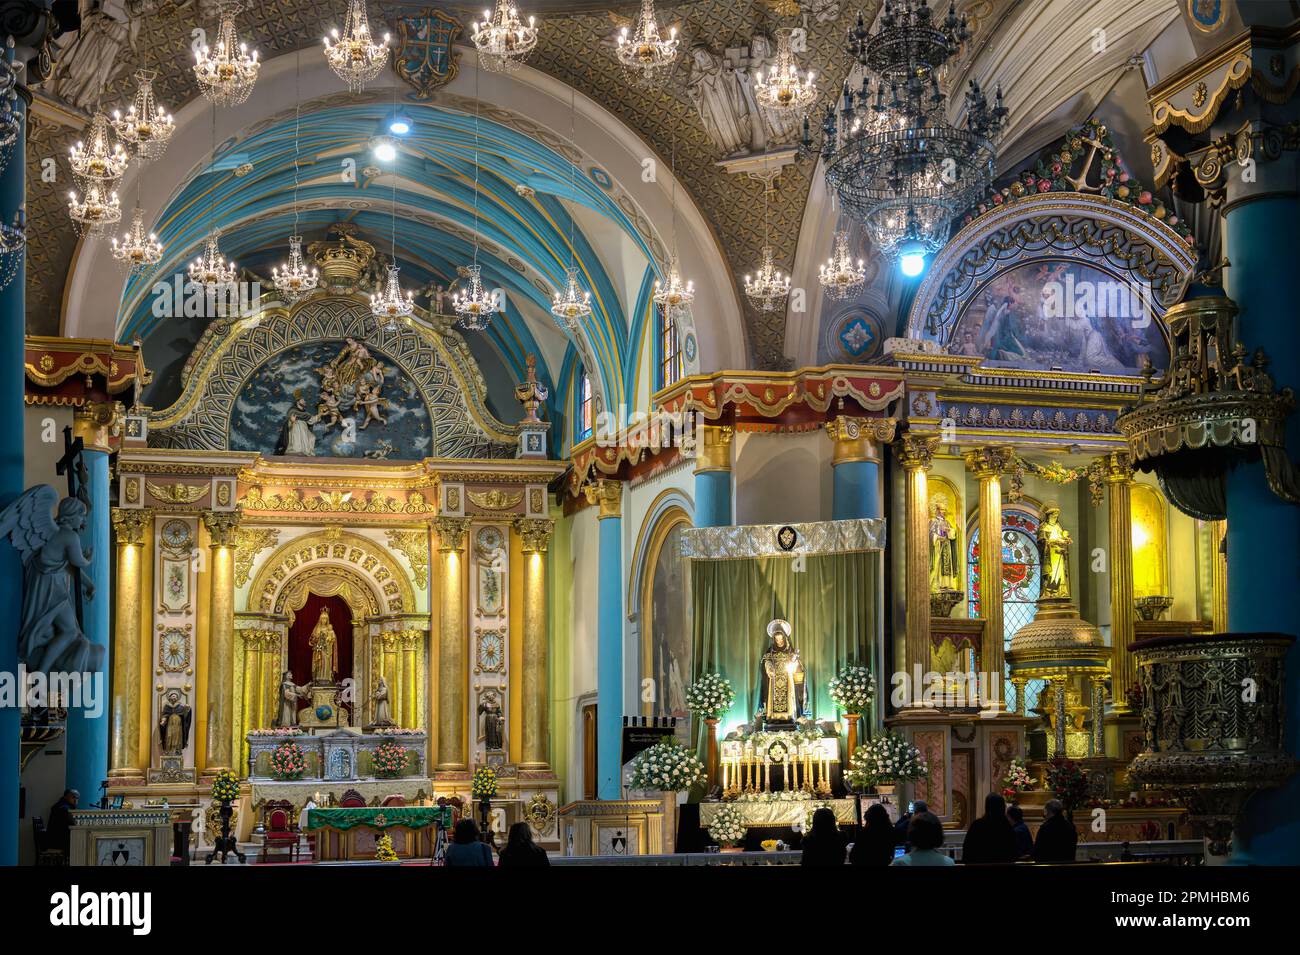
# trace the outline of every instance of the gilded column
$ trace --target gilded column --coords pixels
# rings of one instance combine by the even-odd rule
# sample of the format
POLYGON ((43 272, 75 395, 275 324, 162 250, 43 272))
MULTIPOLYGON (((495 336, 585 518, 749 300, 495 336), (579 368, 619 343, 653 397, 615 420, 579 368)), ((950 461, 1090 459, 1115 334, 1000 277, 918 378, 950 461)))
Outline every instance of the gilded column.
POLYGON ((1212 627, 1215 633, 1223 633, 1228 631, 1228 603, 1227 572, 1225 540, 1227 525, 1225 520, 1211 522, 1211 536, 1213 543, 1213 550, 1210 558, 1211 564, 1211 605, 1212 627))
POLYGON ((523 609, 522 723, 523 735, 521 768, 534 771, 549 770, 550 740, 550 709, 548 699, 549 673, 549 648, 547 635, 546 580, 547 552, 554 521, 543 519, 521 519, 514 523, 522 543, 523 559, 523 609))
POLYGON ((1129 714, 1128 691, 1137 684, 1136 665, 1129 648, 1134 636, 1133 555, 1132 540, 1131 497, 1133 470, 1127 452, 1113 452, 1103 462, 1105 480, 1108 491, 1108 513, 1110 548, 1108 566, 1110 583, 1111 627, 1113 654, 1111 689, 1112 713, 1129 714))
POLYGON ((214 774, 223 769, 233 769, 233 704, 234 606, 234 550, 238 513, 205 511, 202 518, 210 536, 210 582, 206 733, 206 773, 214 774))
POLYGON ((733 498, 732 450, 733 429, 729 426, 704 425, 701 429, 702 435, 696 453, 695 468, 695 526, 726 526, 732 524, 733 498))
MULTIPOLYGON (((938 437, 920 434, 906 434, 896 447, 899 461, 903 467, 906 481, 905 498, 906 627, 904 671, 911 675, 919 664, 923 673, 928 669, 930 640, 929 563, 929 523, 927 478, 938 437)), ((915 687, 914 692, 919 701, 921 687, 915 687)))
POLYGON ((438 751, 436 769, 441 772, 463 772, 468 768, 465 744, 465 694, 467 681, 465 615, 463 595, 463 566, 468 524, 468 519, 440 517, 434 520, 434 529, 438 536, 443 565, 440 580, 440 610, 437 727, 438 751))
POLYGON ((118 543, 117 562, 117 602, 113 644, 111 718, 111 760, 110 779, 144 778, 146 755, 141 751, 139 728, 142 700, 139 690, 143 665, 141 640, 143 603, 148 597, 142 593, 143 566, 149 555, 148 543, 152 528, 152 513, 144 510, 126 510, 118 508, 112 511, 112 523, 118 543))
MULTIPOLYGON (((966 452, 965 463, 979 481, 979 614, 985 620, 981 649, 981 670, 1000 682, 1005 671, 1002 590, 1003 574, 1001 544, 1002 522, 1001 477, 1011 461, 1010 448, 983 448, 966 452)), ((997 694, 1001 696, 1001 683, 997 694)))

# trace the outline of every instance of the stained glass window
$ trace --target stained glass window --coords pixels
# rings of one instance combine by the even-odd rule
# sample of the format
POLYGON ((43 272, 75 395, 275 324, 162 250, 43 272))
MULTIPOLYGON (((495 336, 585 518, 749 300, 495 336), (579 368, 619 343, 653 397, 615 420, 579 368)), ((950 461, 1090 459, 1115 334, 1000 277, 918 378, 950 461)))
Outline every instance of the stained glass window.
POLYGON ((667 388, 682 377, 682 357, 676 322, 671 309, 661 306, 656 306, 659 343, 659 388, 667 388))
MULTIPOLYGON (((1004 651, 1010 648, 1011 639, 1017 631, 1034 619, 1041 582, 1041 570, 1036 542, 1038 518, 1027 511, 1005 508, 1002 517, 1002 561, 1003 629, 1004 651)), ((980 616, 979 565, 979 534, 977 523, 969 529, 967 585, 969 616, 980 616)), ((1044 684, 1042 680, 1031 680, 1025 687, 1025 708, 1027 712, 1037 707, 1039 695, 1044 684)), ((1015 711, 1017 704, 1015 691, 1008 678, 1009 670, 1004 672, 1003 694, 1007 709, 1015 711)))

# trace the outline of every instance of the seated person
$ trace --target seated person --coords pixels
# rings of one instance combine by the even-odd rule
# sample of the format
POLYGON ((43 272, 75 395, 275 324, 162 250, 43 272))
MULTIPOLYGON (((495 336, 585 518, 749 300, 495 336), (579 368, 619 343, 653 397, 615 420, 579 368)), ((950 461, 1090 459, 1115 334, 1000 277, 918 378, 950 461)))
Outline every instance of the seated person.
POLYGON ((1077 845, 1077 832, 1074 826, 1065 816, 1062 801, 1054 799, 1047 802, 1044 807, 1044 821, 1038 831, 1032 853, 1033 859, 1036 863, 1074 862, 1077 845))
POLYGON ((940 850, 944 840, 942 822, 933 814, 928 812, 913 814, 909 828, 908 841, 912 847, 910 852, 893 860, 891 866, 952 866, 956 863, 950 856, 940 850))
POLYGON ((74 789, 66 789, 62 796, 51 808, 46 829, 47 848, 61 850, 67 857, 70 847, 70 828, 76 824, 71 814, 72 810, 76 809, 79 801, 79 792, 74 789))

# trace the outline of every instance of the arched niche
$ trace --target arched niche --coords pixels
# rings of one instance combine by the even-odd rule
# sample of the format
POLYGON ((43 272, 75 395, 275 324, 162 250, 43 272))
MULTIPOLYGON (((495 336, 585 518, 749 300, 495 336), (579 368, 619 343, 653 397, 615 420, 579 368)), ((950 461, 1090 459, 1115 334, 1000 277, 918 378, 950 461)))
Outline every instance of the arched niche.
POLYGON ((1080 193, 1047 193, 1013 200, 980 215, 958 232, 932 261, 908 314, 907 337, 936 343, 949 353, 978 356, 988 365, 1030 369, 1139 375, 1145 356, 1159 369, 1167 368, 1170 344, 1164 312, 1179 296, 1194 271, 1195 249, 1168 225, 1123 202, 1080 193))
POLYGON ((633 554, 633 571, 628 582, 629 618, 638 624, 641 678, 654 680, 654 701, 645 704, 645 715, 687 715, 682 697, 691 680, 692 652, 690 583, 687 562, 674 552, 680 531, 693 525, 693 504, 679 490, 669 489, 657 496, 647 511, 633 554), (671 620, 665 618, 674 612, 677 616, 671 620))
POLYGON ((406 572, 391 553, 371 539, 335 528, 330 528, 298 537, 282 545, 273 552, 257 572, 246 598, 248 611, 287 617, 292 605, 302 606, 304 589, 313 579, 325 586, 327 581, 338 581, 336 593, 342 593, 345 585, 365 617, 417 613, 419 607, 406 572))

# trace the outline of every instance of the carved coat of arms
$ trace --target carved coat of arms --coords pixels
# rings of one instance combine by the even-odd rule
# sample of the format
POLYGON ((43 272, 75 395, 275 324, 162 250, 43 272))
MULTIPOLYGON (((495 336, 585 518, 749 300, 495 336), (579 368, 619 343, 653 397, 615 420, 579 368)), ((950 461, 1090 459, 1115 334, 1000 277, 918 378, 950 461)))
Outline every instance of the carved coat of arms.
POLYGON ((397 74, 415 89, 412 99, 429 100, 436 89, 449 83, 457 75, 459 54, 453 48, 454 42, 461 32, 462 26, 459 21, 440 10, 425 8, 417 14, 399 18, 397 22, 397 45, 395 61, 397 74))

